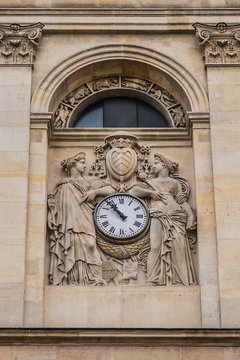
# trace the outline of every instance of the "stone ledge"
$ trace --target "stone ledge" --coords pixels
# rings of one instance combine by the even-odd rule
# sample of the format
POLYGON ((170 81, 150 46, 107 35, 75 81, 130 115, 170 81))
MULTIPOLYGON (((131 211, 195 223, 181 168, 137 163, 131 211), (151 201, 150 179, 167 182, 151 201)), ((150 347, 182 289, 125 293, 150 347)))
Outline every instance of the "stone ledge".
POLYGON ((97 13, 99 15, 123 15, 131 15, 136 16, 136 10, 138 16, 158 16, 162 17, 167 16, 181 16, 192 15, 196 16, 201 15, 216 15, 216 11, 219 16, 228 15, 232 17, 240 15, 240 11, 239 7, 222 7, 216 6, 211 8, 209 7, 190 7, 186 6, 180 7, 178 2, 175 7, 170 8, 165 6, 161 7, 159 2, 156 7, 152 6, 146 7, 142 6, 126 7, 122 7, 116 6, 112 7, 108 6, 104 7, 104 6, 99 7, 88 2, 87 6, 79 6, 73 7, 62 5, 65 7, 57 6, 52 8, 44 6, 30 7, 2 7, 0 4, 1 14, 14 15, 59 15, 78 15, 93 16, 97 13))
POLYGON ((55 329, 44 328, 46 329, 24 328, 13 329, 11 328, 2 328, 0 331, 0 346, 13 345, 48 345, 101 346, 149 346, 160 347, 165 346, 210 347, 216 346, 221 347, 235 347, 240 346, 240 329, 161 329, 141 329, 76 329, 65 328, 55 329))
MULTIPOLYGON (((118 128, 118 131, 124 131, 128 130, 136 136, 137 136, 140 141, 155 141, 159 142, 160 140, 165 142, 168 141, 173 141, 175 140, 179 142, 184 143, 183 146, 186 146, 185 142, 189 142, 188 146, 191 146, 191 134, 188 128, 124 128, 118 128)), ((85 141, 91 141, 96 142, 100 140, 103 141, 104 138, 113 132, 113 128, 76 128, 58 129, 54 129, 50 128, 50 132, 49 139, 51 142, 72 141, 78 142, 85 141)))
POLYGON ((44 34, 67 33, 84 33, 88 32, 97 33, 121 32, 134 33, 176 33, 174 32, 193 34, 194 31, 191 25, 200 19, 206 23, 218 23, 219 19, 222 19, 229 24, 234 24, 239 22, 240 11, 239 7, 197 7, 179 6, 179 0, 175 5, 168 7, 168 1, 159 5, 159 1, 154 4, 150 4, 146 7, 134 3, 134 6, 127 0, 126 4, 122 4, 122 7, 117 7, 115 2, 112 6, 109 3, 105 6, 101 0, 101 6, 94 1, 87 2, 81 6, 79 5, 66 7, 64 3, 59 3, 54 7, 40 6, 34 7, 35 4, 29 2, 29 7, 20 7, 19 2, 12 7, 2 6, 0 3, 0 23, 9 25, 15 21, 24 25, 28 25, 30 16, 33 22, 38 22, 40 16, 46 26, 44 29, 44 34))
MULTIPOLYGON (((166 7, 171 9, 176 7, 181 9, 183 8, 196 9, 200 7, 203 7, 202 0, 186 0, 183 2, 179 2, 179 0, 163 0, 160 2, 157 0, 145 0, 144 2, 140 0, 135 0, 134 2, 130 0, 122 0, 121 3, 122 7, 135 9, 142 8, 166 8, 166 7)), ((66 7, 66 0, 51 0, 49 3, 49 0, 42 0, 36 5, 36 0, 28 0, 27 4, 18 0, 2 0, 0 7, 5 8, 12 8, 16 7, 21 8, 53 8, 59 8, 66 7)), ((119 8, 118 4, 116 5, 116 0, 73 0, 68 2, 67 7, 75 9, 76 8, 87 8, 95 6, 101 8, 119 8)), ((218 0, 218 3, 216 7, 216 0, 209 0, 205 2, 204 9, 221 8, 219 9, 234 8, 238 7, 238 0, 228 0, 227 2, 224 0, 218 0)))

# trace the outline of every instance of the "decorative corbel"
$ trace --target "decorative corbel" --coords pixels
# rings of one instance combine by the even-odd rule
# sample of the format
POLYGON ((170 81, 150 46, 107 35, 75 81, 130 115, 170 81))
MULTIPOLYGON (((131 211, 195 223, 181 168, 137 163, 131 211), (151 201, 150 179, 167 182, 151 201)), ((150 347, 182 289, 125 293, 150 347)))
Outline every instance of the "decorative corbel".
POLYGON ((0 25, 0 63, 7 64, 33 64, 35 60, 36 52, 37 47, 42 34, 42 28, 45 26, 41 23, 38 23, 26 26, 22 26, 18 24, 12 24, 9 26, 4 25, 0 25))
POLYGON ((200 44, 204 49, 204 54, 203 59, 206 65, 233 65, 240 65, 240 24, 236 25, 228 25, 224 22, 220 22, 214 26, 198 23, 192 24, 196 31, 196 35, 199 40, 200 44))

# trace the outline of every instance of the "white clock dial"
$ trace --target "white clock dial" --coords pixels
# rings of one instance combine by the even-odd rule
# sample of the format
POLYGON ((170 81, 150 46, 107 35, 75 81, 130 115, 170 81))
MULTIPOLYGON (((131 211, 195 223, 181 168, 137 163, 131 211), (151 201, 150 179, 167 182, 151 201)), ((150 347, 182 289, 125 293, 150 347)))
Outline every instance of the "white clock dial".
POLYGON ((99 231, 108 237, 118 239, 125 239, 132 238, 138 235, 143 232, 148 224, 148 220, 149 216, 147 207, 141 200, 133 196, 125 194, 116 194, 107 197, 100 202, 96 207, 94 216, 96 225, 99 231))

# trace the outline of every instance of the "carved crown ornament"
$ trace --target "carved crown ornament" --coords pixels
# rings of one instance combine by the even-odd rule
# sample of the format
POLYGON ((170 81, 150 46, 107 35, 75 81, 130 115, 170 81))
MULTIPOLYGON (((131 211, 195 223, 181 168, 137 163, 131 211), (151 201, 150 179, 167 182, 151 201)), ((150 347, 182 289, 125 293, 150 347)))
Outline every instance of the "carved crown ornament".
POLYGON ((192 24, 196 31, 196 35, 199 40, 200 44, 204 49, 204 54, 203 59, 206 65, 217 64, 225 65, 234 64, 240 65, 240 24, 236 25, 227 25, 224 21, 214 26, 198 23, 192 24))
POLYGON ((161 286, 166 285, 192 285, 197 284, 194 266, 194 255, 197 240, 195 213, 189 202, 190 190, 190 183, 178 173, 179 164, 162 154, 156 152, 150 160, 150 146, 140 144, 136 136, 124 131, 118 131, 106 137, 103 144, 94 148, 96 157, 86 176, 85 172, 87 159, 85 153, 81 151, 60 163, 68 176, 59 181, 48 196, 48 230, 50 259, 49 282, 53 285, 101 286, 134 285, 161 286))
POLYGON ((65 97, 60 103, 54 115, 53 128, 68 128, 72 126, 72 122, 71 119, 73 114, 75 114, 75 109, 89 97, 94 94, 108 90, 126 89, 133 90, 137 92, 145 93, 148 96, 153 98, 168 115, 171 120, 173 127, 179 127, 186 128, 186 112, 180 103, 166 90, 156 83, 143 79, 134 77, 117 75, 115 76, 109 76, 96 79, 84 83, 65 97))
POLYGON ((45 26, 41 23, 38 23, 26 26, 22 26, 18 24, 12 24, 8 26, 0 25, 0 63, 9 64, 33 64, 35 60, 36 50, 39 44, 39 41, 42 35, 42 28, 45 26))

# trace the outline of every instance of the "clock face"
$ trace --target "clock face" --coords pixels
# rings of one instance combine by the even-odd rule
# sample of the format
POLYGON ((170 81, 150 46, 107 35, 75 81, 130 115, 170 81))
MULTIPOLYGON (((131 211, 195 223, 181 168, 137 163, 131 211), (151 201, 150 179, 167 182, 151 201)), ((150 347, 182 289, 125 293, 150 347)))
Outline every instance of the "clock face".
POLYGON ((99 203, 95 209, 94 217, 96 225, 99 231, 103 234, 109 238, 117 239, 122 240, 136 237, 143 232, 146 228, 148 224, 149 216, 149 211, 145 204, 138 198, 124 193, 125 194, 116 194, 109 196, 105 198, 99 203))

